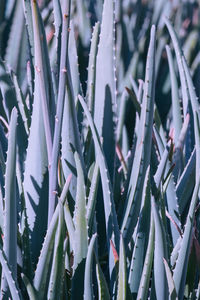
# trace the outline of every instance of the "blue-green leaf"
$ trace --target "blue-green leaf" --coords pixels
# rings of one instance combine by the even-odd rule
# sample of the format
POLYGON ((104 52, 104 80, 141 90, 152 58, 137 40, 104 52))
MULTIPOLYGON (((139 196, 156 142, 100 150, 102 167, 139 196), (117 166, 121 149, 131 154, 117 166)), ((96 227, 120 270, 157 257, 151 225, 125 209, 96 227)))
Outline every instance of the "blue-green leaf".
POLYGON ((174 137, 175 145, 177 144, 179 135, 181 130, 182 124, 181 114, 181 110, 179 98, 178 89, 178 85, 174 67, 174 64, 170 48, 168 45, 166 47, 169 65, 170 71, 171 86, 172 102, 173 123, 175 133, 174 137))
POLYGON ((32 14, 33 26, 34 40, 35 62, 35 89, 38 89, 42 105, 42 111, 44 124, 46 141, 48 154, 48 159, 49 163, 51 162, 52 152, 52 144, 54 123, 55 107, 55 102, 53 90, 51 70, 50 69, 50 65, 47 47, 46 37, 44 27, 37 3, 36 1, 31 1, 32 14))
POLYGON ((158 299, 168 300, 168 294, 167 281, 163 260, 163 258, 167 259, 167 247, 165 234, 163 225, 159 214, 157 205, 155 202, 154 198, 152 198, 152 207, 154 219, 155 227, 155 241, 154 262, 154 278, 155 290, 157 298, 158 299))
POLYGON ((38 299, 38 295, 37 292, 34 287, 29 280, 25 274, 22 274, 22 278, 27 290, 28 296, 29 294, 29 298, 33 300, 37 300, 38 299))
POLYGON ((80 160, 78 156, 77 152, 75 152, 75 158, 77 169, 77 186, 76 199, 74 217, 75 232, 74 233, 74 262, 73 269, 75 273, 75 271, 79 263, 87 256, 88 242, 87 224, 86 215, 86 201, 85 188, 83 171, 82 169, 80 160))
POLYGON ((98 289, 98 300, 110 300, 110 297, 108 288, 106 280, 100 266, 98 262, 97 261, 96 268, 97 279, 98 289))
POLYGON ((148 245, 145 258, 143 269, 142 273, 139 287, 137 296, 137 300, 146 299, 148 294, 150 280, 152 268, 153 257, 154 251, 155 233, 155 228, 153 216, 153 212, 151 215, 151 223, 149 236, 148 245))
POLYGON ((127 291, 127 273, 126 258, 124 245, 123 240, 123 238, 121 234, 120 241, 120 248, 119 263, 119 267, 118 282, 117 299, 118 300, 124 300, 126 299, 127 291))
POLYGON ((112 189, 109 175, 105 158, 100 141, 99 134, 98 136, 97 130, 93 121, 90 113, 85 102, 81 96, 79 96, 79 100, 83 108, 88 120, 92 133, 95 145, 96 154, 96 158, 99 165, 101 177, 103 192, 104 207, 106 223, 107 238, 108 250, 110 247, 110 241, 112 238, 113 232, 114 234, 115 244, 118 251, 119 247, 119 242, 120 238, 118 224, 117 219, 114 202, 112 189))
POLYGON ((165 259, 163 259, 166 273, 168 284, 169 290, 169 294, 170 300, 178 300, 178 299, 174 283, 172 274, 167 262, 165 259))
POLYGON ((187 271, 186 273, 189 258, 190 248, 192 236, 192 231, 194 219, 195 209, 198 198, 198 195, 200 183, 200 177, 196 178, 196 182, 192 197, 192 198, 188 214, 184 232, 182 241, 177 261, 176 260, 176 265, 174 270, 173 277, 177 294, 179 299, 183 299, 185 284, 186 277, 187 271))
POLYGON ((88 251, 87 255, 85 268, 84 283, 84 300, 92 300, 94 299, 93 290, 92 272, 93 270, 92 266, 93 258, 93 252, 96 238, 97 234, 94 234, 91 239, 90 242, 88 249, 88 251))
POLYGON ((48 289, 47 296, 49 300, 58 299, 60 299, 61 292, 63 283, 64 269, 64 257, 63 253, 64 247, 64 235, 65 231, 64 224, 64 217, 63 206, 61 202, 59 204, 59 217, 57 229, 55 236, 55 240, 53 258, 51 272, 50 276, 48 289))
MULTIPOLYGON (((11 118, 9 127, 8 148, 6 165, 5 182, 5 198, 4 221, 4 233, 3 248, 9 264, 11 268, 14 279, 16 280, 17 276, 17 204, 16 181, 16 147, 17 125, 17 109, 13 108, 11 115, 11 118)), ((2 285, 2 289, 4 293, 8 292, 8 288, 7 284, 5 280, 3 280, 2 285)))
POLYGON ((139 127, 138 125, 136 150, 131 173, 124 210, 124 214, 121 229, 126 243, 128 243, 132 235, 135 226, 137 222, 139 212, 141 203, 144 180, 147 168, 150 162, 150 158, 152 137, 153 115, 154 111, 154 104, 155 82, 154 78, 155 76, 155 26, 152 26, 151 35, 147 59, 144 92, 142 104, 142 108, 139 127))
POLYGON ((55 207, 56 198, 57 184, 57 172, 60 149, 61 132, 62 128, 63 114, 64 103, 66 90, 67 70, 68 50, 69 31, 68 30, 69 25, 70 5, 70 1, 66 1, 63 10, 62 34, 61 43, 61 53, 60 62, 59 79, 58 92, 56 112, 55 121, 56 119, 53 138, 52 157, 50 158, 49 185, 49 192, 48 215, 48 224, 49 224, 53 214, 55 207))
POLYGON ((114 28, 115 16, 114 14, 115 4, 113 0, 105 0, 103 7, 102 19, 100 37, 98 48, 97 58, 96 63, 96 78, 95 93, 94 116, 94 120, 99 136, 103 138, 103 147, 111 178, 112 180, 115 151, 115 132, 114 134, 115 127, 114 122, 115 124, 114 114, 116 114, 116 93, 115 70, 115 63, 114 56, 115 58, 114 45, 114 28))
POLYGON ((13 276, 12 271, 12 269, 7 260, 7 258, 3 250, 1 244, 0 246, 0 264, 1 262, 3 272, 8 284, 12 298, 17 300, 21 300, 23 299, 19 290, 19 288, 16 281, 16 276, 13 276))

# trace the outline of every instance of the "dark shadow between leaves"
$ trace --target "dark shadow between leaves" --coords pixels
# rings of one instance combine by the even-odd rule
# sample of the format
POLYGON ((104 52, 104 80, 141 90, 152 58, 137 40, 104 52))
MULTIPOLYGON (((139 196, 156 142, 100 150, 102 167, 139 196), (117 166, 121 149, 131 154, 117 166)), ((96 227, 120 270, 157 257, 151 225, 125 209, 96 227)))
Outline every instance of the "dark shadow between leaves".
POLYGON ((34 266, 36 265, 40 252, 47 228, 48 208, 48 171, 45 172, 41 188, 32 176, 31 175, 31 180, 35 190, 37 193, 39 198, 39 202, 37 206, 34 200, 29 193, 27 193, 30 203, 33 209, 35 214, 35 218, 34 227, 32 231, 30 231, 31 241, 31 246, 32 258, 34 266))

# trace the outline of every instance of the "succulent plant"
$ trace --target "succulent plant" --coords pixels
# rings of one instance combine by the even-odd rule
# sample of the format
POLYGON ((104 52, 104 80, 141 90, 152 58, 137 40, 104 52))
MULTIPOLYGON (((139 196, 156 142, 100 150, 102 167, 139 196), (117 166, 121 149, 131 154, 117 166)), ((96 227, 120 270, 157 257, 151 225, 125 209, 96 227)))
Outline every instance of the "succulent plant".
POLYGON ((200 240, 199 235, 200 217, 199 206, 200 188, 200 157, 199 52, 199 1, 191 1, 71 0, 25 0, 21 1, 5 0, 1 2, 0 23, 0 249, 1 299, 114 299, 118 300, 125 299, 200 299, 200 240))

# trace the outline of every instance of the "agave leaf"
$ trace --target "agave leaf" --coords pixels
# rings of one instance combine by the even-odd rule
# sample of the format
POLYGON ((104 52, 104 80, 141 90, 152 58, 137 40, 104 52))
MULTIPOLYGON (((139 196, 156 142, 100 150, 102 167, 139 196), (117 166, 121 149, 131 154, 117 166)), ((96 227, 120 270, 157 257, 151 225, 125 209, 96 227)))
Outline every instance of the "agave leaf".
MULTIPOLYGON (((199 244, 197 240, 194 233, 193 232, 192 237, 190 252, 189 256, 187 272, 185 285, 184 296, 185 297, 189 298, 192 293, 193 293, 194 289, 196 276, 196 272, 198 272, 199 268, 199 267, 198 259, 200 251, 194 248, 197 246, 199 248, 199 244), (197 245, 195 247, 195 243, 197 245), (196 250, 198 252, 194 251, 196 250), (198 246, 197 244, 198 243, 198 246)), ((194 226, 195 228, 195 225, 194 226)))
POLYGON ((97 279, 98 289, 98 299, 101 300, 108 300, 112 299, 110 297, 108 288, 106 280, 100 266, 98 262, 97 261, 96 268, 97 279))
POLYGON ((67 69, 68 49, 68 45, 69 33, 68 29, 69 25, 70 1, 66 1, 63 10, 62 34, 61 45, 60 69, 59 79, 58 94, 56 112, 55 121, 56 119, 53 140, 52 156, 51 159, 49 186, 49 196, 48 219, 48 224, 49 224, 53 214, 55 207, 56 198, 57 182, 57 175, 58 161, 60 149, 60 144, 61 134, 63 115, 64 102, 66 89, 65 89, 67 77, 67 69))
POLYGON ((154 176, 154 180, 157 188, 159 188, 159 187, 161 183, 162 178, 163 178, 166 167, 167 162, 170 151, 171 146, 171 142, 170 140, 167 144, 165 149, 163 153, 162 152, 162 157, 157 169, 157 170, 154 176))
MULTIPOLYGON (((11 76, 7 72, 6 68, 2 60, 0 58, 0 89, 2 96, 2 100, 0 104, 0 108, 1 112, 3 118, 9 122, 10 120, 11 112, 14 106, 15 107, 19 110, 17 111, 20 112, 19 106, 17 102, 17 99, 16 94, 11 76)), ((19 129, 17 133, 17 145, 18 151, 17 160, 20 165, 20 173, 22 173, 24 169, 24 161, 25 153, 27 145, 27 137, 23 121, 21 115, 22 114, 19 114, 18 119, 18 127, 19 129)))
POLYGON ((30 299, 37 300, 38 298, 38 294, 34 287, 33 285, 32 287, 32 285, 28 278, 25 274, 22 274, 22 278, 27 290, 27 294, 28 293, 30 299))
POLYGON ((13 21, 9 37, 8 44, 6 51, 5 60, 10 69, 17 73, 17 71, 19 71, 19 76, 21 71, 22 74, 22 69, 20 68, 21 66, 19 65, 22 57, 19 57, 24 54, 23 47, 24 46, 25 46, 23 42, 23 37, 25 34, 24 18, 22 2, 18 1, 16 4, 15 8, 15 12, 13 17, 13 21), (14 47, 15 51, 12 51, 14 47))
POLYGON ((148 241, 147 237, 149 236, 150 225, 151 205, 150 201, 151 197, 150 192, 150 183, 149 172, 150 168, 148 167, 145 178, 144 187, 142 198, 141 210, 140 213, 137 226, 136 229, 136 236, 135 241, 131 262, 129 274, 129 280, 128 280, 130 287, 130 291, 133 293, 137 293, 138 291, 139 286, 142 273, 144 258, 145 253, 147 248, 148 241))
POLYGON ((98 48, 97 58, 96 63, 96 76, 95 95, 94 116, 94 120, 99 136, 103 138, 103 147, 111 178, 112 180, 115 152, 115 135, 114 131, 115 124, 114 115, 116 112, 116 93, 115 70, 115 63, 114 56, 115 58, 114 47, 114 27, 115 17, 114 13, 115 7, 115 1, 111 0, 105 0, 103 7, 102 19, 100 37, 98 48))
POLYGON ((33 73, 34 73, 32 69, 31 68, 31 64, 29 59, 27 62, 26 71, 27 69, 27 88, 28 86, 27 93, 26 101, 28 108, 29 106, 29 110, 32 114, 33 99, 33 95, 34 97, 33 92, 34 88, 33 73))
POLYGON ((95 163, 90 189, 89 196, 88 194, 87 211, 87 217, 88 227, 88 231, 89 237, 92 231, 94 218, 94 217, 96 206, 97 195, 98 187, 100 176, 99 167, 97 163, 95 163))
POLYGON ((70 243, 72 247, 71 247, 73 250, 74 246, 74 233, 75 231, 74 224, 71 214, 67 201, 64 206, 64 215, 65 221, 69 236, 70 240, 70 243))
POLYGON ((67 179, 64 185, 62 192, 60 196, 60 200, 63 205, 64 205, 66 200, 67 194, 69 190, 69 186, 71 181, 72 175, 73 174, 70 174, 67 179))
POLYGON ((92 133, 95 145, 96 154, 96 158, 100 169, 100 173, 101 177, 103 192, 105 216, 106 221, 107 241, 108 249, 110 249, 110 240, 112 240, 112 236, 114 232, 114 234, 115 244, 118 251, 119 247, 119 237, 120 239, 118 225, 115 208, 112 191, 109 174, 107 170, 107 167, 100 140, 97 130, 88 109, 86 104, 81 96, 79 96, 79 100, 83 108, 89 123, 92 133))
POLYGON ((73 90, 73 93, 76 101, 77 101, 77 97, 80 92, 81 94, 81 87, 79 75, 79 70, 78 65, 79 67, 78 60, 77 49, 75 35, 75 31, 73 21, 70 22, 69 43, 69 48, 68 52, 70 69, 71 74, 71 78, 73 90))
POLYGON ((154 98, 155 82, 154 78, 155 72, 155 26, 152 26, 151 35, 147 59, 144 93, 142 105, 142 109, 141 113, 139 130, 137 139, 136 150, 132 168, 126 200, 124 208, 124 213, 123 220, 121 228, 125 241, 125 245, 129 242, 136 224, 138 216, 140 210, 142 190, 143 188, 144 180, 147 168, 150 162, 150 153, 152 137, 153 116, 154 108, 154 98))
POLYGON ((117 300, 124 300, 126 299, 127 289, 127 272, 126 259, 125 250, 123 242, 123 238, 121 234, 120 241, 120 248, 119 265, 118 283, 117 300))
POLYGON ((136 135, 138 134, 139 130, 140 123, 141 109, 142 100, 144 95, 144 82, 141 80, 140 79, 139 88, 137 94, 137 99, 136 96, 133 98, 133 94, 131 98, 131 99, 134 105, 136 112, 135 130, 136 135), (132 99, 134 99, 135 97, 135 100, 132 99))
POLYGON ((15 95, 15 93, 11 78, 7 72, 5 65, 2 60, 1 58, 0 60, 0 88, 2 96, 1 110, 1 114, 5 117, 5 115, 8 121, 9 121, 12 109, 15 105, 17 108, 17 101, 15 95))
POLYGON ((200 114, 198 99, 196 94, 194 86, 192 80, 190 72, 186 62, 184 56, 182 56, 183 66, 186 76, 186 81, 188 86, 190 99, 191 103, 194 120, 194 132, 195 136, 196 152, 196 178, 199 178, 200 174, 199 168, 200 162, 200 132, 199 128, 200 114))
POLYGON ((7 257, 3 250, 1 244, 0 246, 0 262, 2 266, 2 269, 10 290, 11 295, 13 299, 19 300, 23 299, 21 295, 20 291, 17 284, 16 277, 17 276, 13 276, 12 271, 13 269, 9 264, 7 260, 7 257))
POLYGON ((1 124, 0 125, 0 224, 2 232, 3 232, 3 224, 4 220, 3 215, 3 198, 5 194, 5 179, 3 175, 5 174, 6 168, 6 162, 5 164, 6 158, 6 152, 8 148, 8 143, 5 133, 1 124))
POLYGON ((191 154, 190 158, 187 163, 176 186, 176 193, 178 198, 179 208, 180 214, 182 215, 184 210, 186 206, 190 200, 190 197, 192 193, 195 183, 195 172, 196 154, 196 150, 195 148, 191 154))
POLYGON ((88 104, 89 111, 90 111, 93 117, 94 114, 94 105, 95 93, 96 73, 96 61, 97 53, 98 39, 100 27, 100 23, 98 22, 96 22, 93 31, 92 38, 91 42, 89 58, 88 69, 87 91, 86 94, 86 100, 88 104))
POLYGON ((83 171, 82 169, 80 160, 78 156, 77 152, 75 152, 75 158, 77 169, 77 189, 76 200, 74 216, 75 231, 74 234, 74 263, 73 267, 74 271, 74 273, 79 263, 87 256, 88 242, 87 224, 86 217, 86 202, 85 187, 83 171))
POLYGON ((48 181, 47 174, 48 161, 43 120, 41 112, 41 104, 40 100, 39 91, 35 89, 34 98, 33 110, 29 138, 28 143, 27 154, 25 163, 24 182, 23 181, 24 188, 24 195, 26 203, 28 222, 30 230, 30 235, 32 244, 31 248, 32 252, 32 259, 35 264, 38 257, 42 244, 43 238, 45 234, 47 225, 47 216, 48 202, 48 189, 47 185, 48 181))
POLYGON ((181 246, 176 264, 173 275, 175 286, 177 293, 179 299, 183 299, 185 284, 186 277, 186 273, 189 257, 190 248, 192 236, 192 231, 194 219, 195 209, 198 198, 199 187, 200 183, 200 177, 196 179, 195 187, 194 189, 190 206, 188 214, 182 241, 181 246))
POLYGON ((170 264, 173 268, 175 266, 176 260, 177 260, 181 245, 182 241, 182 236, 179 236, 178 240, 177 240, 176 244, 173 249, 171 253, 170 260, 170 264))
POLYGON ((47 296, 49 300, 52 299, 60 299, 60 297, 62 289, 63 282, 64 268, 64 257, 63 253, 64 241, 64 236, 65 232, 64 225, 64 217, 63 206, 61 202, 59 204, 59 213, 57 230, 55 236, 55 240, 53 258, 52 266, 51 271, 48 288, 47 296))
POLYGON ((71 180, 72 176, 71 174, 70 174, 67 179, 65 184, 61 195, 60 198, 61 203, 63 203, 64 207, 64 214, 65 222, 68 232, 71 244, 72 244, 72 250, 73 248, 74 230, 74 223, 72 218, 71 213, 69 209, 68 202, 66 200, 67 195, 69 188, 69 184, 71 180))
POLYGON ((59 205, 57 205, 57 209, 55 211, 48 229, 44 242, 39 259, 34 278, 34 286, 36 290, 40 295, 41 299, 43 299, 48 281, 49 281, 49 268, 51 263, 51 259, 53 251, 54 242, 58 220, 59 209, 58 208, 59 205))
MULTIPOLYGON (((166 197, 169 213, 170 215, 179 227, 181 227, 181 224, 179 218, 180 214, 179 210, 178 199, 176 193, 175 182, 174 184, 173 176, 171 176, 169 180, 168 186, 166 192, 166 197)), ((170 222, 172 237, 174 247, 176 243, 179 236, 179 234, 177 230, 174 225, 170 222)), ((168 170, 169 170, 168 166, 167 169, 168 170)))
MULTIPOLYGON (((93 30, 91 43, 89 56, 88 71, 87 85, 86 96, 86 101, 88 105, 89 111, 91 112, 92 118, 94 115, 94 111, 95 93, 96 71, 96 61, 98 45, 99 38, 100 24, 99 22, 96 22, 93 30)), ((87 119, 83 119, 83 134, 85 142, 84 148, 86 165, 90 165, 93 160, 93 156, 94 148, 93 144, 91 141, 92 135, 91 137, 91 132, 88 125, 87 119)))
POLYGON ((55 106, 55 102, 53 90, 52 79, 48 54, 46 38, 44 27, 36 0, 31 2, 32 14, 33 25, 34 39, 35 63, 35 89, 38 89, 42 104, 42 111, 44 123, 46 141, 48 154, 48 159, 49 163, 51 162, 52 152, 52 143, 54 124, 55 106))
POLYGON ((182 57, 183 53, 178 40, 176 33, 173 28, 169 20, 165 17, 165 22, 171 37, 175 51, 177 63, 178 65, 179 74, 181 82, 181 86, 183 102, 183 107, 184 117, 185 117, 187 113, 188 105, 189 98, 187 85, 186 80, 186 78, 183 66, 182 57))
MULTIPOLYGON (((173 219, 178 225, 180 228, 180 221, 178 217, 179 215, 179 210, 178 201, 176 193, 175 184, 173 177, 174 176, 171 176, 168 181, 168 183, 165 194, 166 195, 166 199, 169 212, 170 215, 173 219)), ((157 129, 157 127, 154 127, 154 133, 156 138, 156 142, 158 146, 159 151, 162 158, 161 162, 163 160, 164 152, 167 154, 164 149, 165 142, 166 144, 165 139, 162 138, 157 129)), ((172 223, 170 223, 171 231, 172 235, 173 245, 175 246, 176 243, 179 236, 178 232, 172 223)), ((164 177, 168 177, 171 172, 171 165, 168 160, 166 163, 165 172, 164 177)), ((166 148, 170 145, 166 146, 168 145, 165 146, 166 148)))
POLYGON ((167 278, 169 290, 169 296, 170 298, 168 299, 173 300, 178 300, 178 299, 174 283, 172 274, 167 262, 164 258, 163 260, 164 264, 167 278))
MULTIPOLYGON (((119 144, 117 142, 116 147, 116 152, 121 165, 118 170, 118 173, 120 173, 122 167, 123 171, 123 172, 125 180, 127 179, 127 176, 128 170, 126 162, 121 149, 119 144)), ((115 183, 114 187, 114 191, 115 191, 115 187, 117 184, 117 173, 116 171, 115 179, 114 183, 115 183)))
POLYGON ((32 57, 33 59, 33 64, 34 62, 34 41, 33 24, 32 16, 31 5, 31 1, 29 0, 23 0, 24 15, 26 23, 27 30, 28 34, 29 45, 31 54, 30 58, 31 60, 31 66, 32 64, 32 57))
POLYGON ((74 231, 74 225, 70 210, 69 211, 68 201, 66 199, 69 188, 69 184, 71 180, 72 175, 69 175, 67 179, 62 192, 59 200, 63 203, 64 207, 64 217, 65 221, 69 236, 70 242, 72 245, 72 249, 73 249, 74 231))
POLYGON ((3 129, 2 125, 0 123, 0 225, 2 233, 4 230, 4 216, 3 218, 4 203, 3 198, 5 194, 5 180, 4 176, 6 168, 6 162, 5 164, 6 159, 7 151, 6 153, 8 146, 8 142, 3 129))
MULTIPOLYGON (((4 220, 3 213, 3 192, 1 187, 0 189, 0 229, 3 234, 4 230, 4 223, 3 225, 4 220)), ((3 184, 2 181, 1 184, 3 184)))
POLYGON ((62 167, 64 175, 65 179, 66 178, 71 174, 72 174, 72 179, 70 187, 70 192, 71 194, 73 199, 75 200, 76 190, 77 178, 76 171, 76 167, 73 153, 75 149, 80 151, 80 143, 79 136, 77 119, 75 109, 74 99, 73 99, 71 94, 70 94, 68 90, 68 96, 66 93, 65 100, 63 116, 63 122, 61 134, 61 153, 62 167), (76 145, 78 145, 78 150, 76 146, 76 145))
POLYGON ((157 299, 168 299, 167 279, 163 262, 163 258, 167 259, 167 247, 165 234, 163 226, 158 210, 157 205, 155 202, 154 198, 152 198, 152 207, 155 225, 155 241, 154 262, 154 278, 155 290, 157 299))
POLYGON ((93 234, 92 239, 91 237, 90 243, 88 249, 87 257, 86 262, 85 268, 84 283, 84 299, 86 300, 90 300, 94 299, 93 290, 92 274, 92 270, 93 252, 95 243, 97 235, 98 234, 93 234))
MULTIPOLYGON (((17 205, 16 182, 16 147, 17 125, 17 109, 13 108, 11 115, 10 126, 9 128, 8 147, 6 166, 5 181, 5 198, 4 221, 4 235, 3 248, 9 264, 11 268, 14 279, 16 280, 17 276, 17 205)), ((8 291, 8 287, 5 278, 2 283, 2 290, 6 295, 8 291)))
POLYGON ((177 181, 178 176, 179 178, 179 173, 182 173, 183 165, 183 149, 185 140, 187 133, 189 122, 190 118, 188 113, 186 116, 182 127, 180 133, 176 146, 174 156, 174 162, 175 166, 173 170, 174 178, 175 181, 177 181))
POLYGON ((23 272, 26 276, 32 280, 33 276, 33 271, 32 264, 30 247, 29 230, 27 216, 26 210, 24 197, 23 192, 21 196, 22 202, 22 210, 23 208, 21 215, 20 232, 21 236, 21 242, 22 246, 21 247, 23 255, 22 256, 22 263, 23 269, 22 267, 23 272))
MULTIPOLYGON (((74 152, 77 151, 81 160, 82 167, 85 173, 83 157, 81 149, 80 135, 78 125, 76 108, 75 107, 75 97, 77 92, 78 92, 75 88, 75 83, 73 83, 73 80, 77 80, 77 78, 72 79, 72 75, 71 68, 72 63, 70 63, 70 58, 69 56, 67 66, 67 79, 65 100, 64 107, 62 127, 61 136, 62 145, 61 150, 62 154, 61 156, 62 162, 62 166, 65 178, 67 178, 69 174, 72 174, 72 181, 70 187, 70 192, 74 201, 75 199, 77 179, 76 171, 76 166, 74 158, 74 152)), ((75 51, 75 44, 72 49, 75 51)), ((71 39, 74 40, 74 36, 72 36, 71 39)), ((69 49, 71 44, 69 40, 69 49)), ((72 62, 74 60, 74 56, 73 58, 72 62)), ((69 52, 70 55, 70 49, 69 52)), ((70 35, 69 38, 70 40, 70 35)))
POLYGON ((137 300, 143 299, 147 299, 147 296, 149 288, 150 279, 152 267, 153 258, 154 250, 155 232, 155 227, 153 217, 153 212, 151 215, 151 222, 150 231, 147 249, 145 259, 142 273, 139 287, 138 289, 137 300))
POLYGON ((171 86, 172 100, 172 104, 173 124, 175 132, 174 139, 175 145, 177 144, 181 129, 182 126, 181 111, 180 103, 179 99, 178 88, 177 80, 174 67, 174 64, 170 48, 168 45, 166 47, 169 65, 170 71, 171 86))
MULTIPOLYGON (((48 281, 49 271, 49 266, 50 264, 53 251, 54 241, 55 236, 58 222, 59 214, 59 202, 54 213, 50 224, 48 228, 47 232, 41 252, 37 266, 35 273, 34 280, 34 287, 41 297, 42 299, 46 289, 46 285, 48 281)), ((60 201, 64 206, 65 202, 66 198, 65 198, 69 188, 70 178, 68 178, 64 187, 62 195, 60 201)))
POLYGON ((61 40, 62 22, 62 12, 61 5, 59 0, 53 0, 53 6, 54 22, 55 28, 56 46, 56 53, 55 64, 54 69, 56 74, 58 74, 58 67, 60 64, 60 58, 61 40))
POLYGON ((129 151, 130 147, 128 138, 128 134, 127 130, 125 126, 123 126, 122 135, 122 153, 124 156, 124 157, 128 159, 130 157, 130 153, 132 152, 129 151))
POLYGON ((95 112, 94 116, 95 124, 97 128, 99 135, 102 136, 103 131, 104 109, 106 101, 111 101, 112 105, 116 104, 115 95, 115 89, 116 89, 115 85, 114 64, 114 58, 113 60, 114 54, 113 49, 114 43, 113 39, 114 19, 114 0, 110 1, 106 0, 104 3, 103 9, 101 29, 100 38, 98 49, 96 67, 96 75, 95 98, 95 112), (106 98, 106 87, 107 85, 110 91, 110 95, 111 99, 106 98))
POLYGON ((17 100, 19 109, 22 119, 24 123, 24 125, 26 132, 27 136, 29 133, 29 129, 31 121, 30 114, 30 113, 27 106, 26 102, 23 95, 18 83, 17 77, 14 73, 13 75, 13 81, 15 89, 16 95, 17 100))
POLYGON ((143 266, 144 250, 145 241, 145 237, 144 233, 140 232, 138 232, 136 236, 136 238, 133 253, 132 255, 130 269, 128 282, 130 286, 130 289, 131 293, 137 294, 141 278, 142 270, 143 266))

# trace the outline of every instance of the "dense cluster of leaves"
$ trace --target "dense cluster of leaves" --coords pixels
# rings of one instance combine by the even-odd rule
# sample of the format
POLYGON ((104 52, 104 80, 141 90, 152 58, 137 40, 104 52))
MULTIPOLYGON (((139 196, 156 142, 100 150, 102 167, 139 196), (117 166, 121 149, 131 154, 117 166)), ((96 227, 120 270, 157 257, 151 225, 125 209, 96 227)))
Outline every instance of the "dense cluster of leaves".
POLYGON ((200 217, 199 211, 200 183, 200 107, 198 98, 200 91, 199 19, 200 11, 198 1, 130 0, 22 0, 2 0, 0 15, 0 229, 1 233, 0 248, 1 299, 93 299, 200 299, 200 239, 199 235, 200 217))

